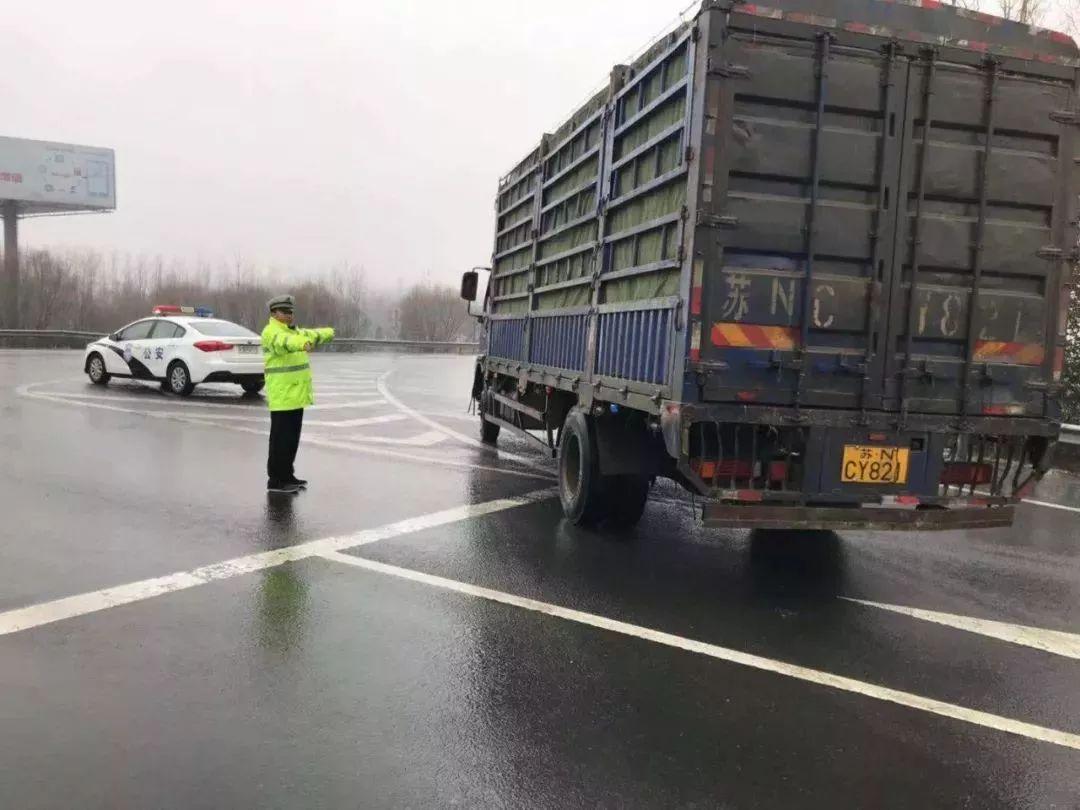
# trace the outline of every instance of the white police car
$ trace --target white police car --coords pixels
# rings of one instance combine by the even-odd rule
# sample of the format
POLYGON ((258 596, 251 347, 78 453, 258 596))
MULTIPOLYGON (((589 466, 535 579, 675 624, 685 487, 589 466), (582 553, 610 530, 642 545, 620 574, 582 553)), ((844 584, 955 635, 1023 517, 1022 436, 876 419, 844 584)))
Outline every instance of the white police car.
POLYGON ((160 382, 165 389, 181 396, 188 396, 197 384, 205 382, 236 383, 247 393, 255 393, 262 389, 264 382, 260 336, 243 326, 213 317, 213 313, 205 308, 170 306, 155 306, 151 317, 134 322, 106 337, 88 344, 85 353, 84 370, 94 384, 105 385, 112 376, 160 382))

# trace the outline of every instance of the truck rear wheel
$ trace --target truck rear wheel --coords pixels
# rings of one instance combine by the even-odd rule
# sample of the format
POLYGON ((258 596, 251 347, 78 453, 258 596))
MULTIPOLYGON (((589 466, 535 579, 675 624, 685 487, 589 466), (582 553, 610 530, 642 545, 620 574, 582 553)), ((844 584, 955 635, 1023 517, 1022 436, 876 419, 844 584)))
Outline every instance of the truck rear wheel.
POLYGON ((575 408, 567 415, 561 434, 558 457, 560 498, 565 517, 573 524, 579 526, 595 525, 605 517, 607 501, 605 497, 604 482, 599 473, 598 458, 594 436, 585 413, 575 408))
POLYGON ((496 445, 499 434, 500 434, 501 426, 487 421, 482 414, 480 420, 480 437, 482 442, 489 445, 496 445))
POLYGON ((489 445, 496 445, 498 437, 500 433, 500 425, 489 422, 484 416, 492 411, 492 400, 490 394, 490 390, 482 390, 479 396, 480 424, 480 437, 482 442, 489 445))
POLYGON ((604 485, 608 502, 608 521, 612 526, 620 528, 631 528, 637 525, 642 516, 647 502, 651 481, 649 476, 633 474, 605 477, 604 485))

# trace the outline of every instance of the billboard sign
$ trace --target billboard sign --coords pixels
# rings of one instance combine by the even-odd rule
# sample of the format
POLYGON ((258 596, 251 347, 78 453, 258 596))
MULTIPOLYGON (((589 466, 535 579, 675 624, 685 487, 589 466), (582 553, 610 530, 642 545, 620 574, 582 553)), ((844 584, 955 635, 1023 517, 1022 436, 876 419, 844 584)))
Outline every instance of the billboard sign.
POLYGON ((19 203, 19 210, 29 213, 105 209, 114 209, 116 205, 115 170, 114 150, 54 142, 0 137, 0 200, 13 200, 19 203))

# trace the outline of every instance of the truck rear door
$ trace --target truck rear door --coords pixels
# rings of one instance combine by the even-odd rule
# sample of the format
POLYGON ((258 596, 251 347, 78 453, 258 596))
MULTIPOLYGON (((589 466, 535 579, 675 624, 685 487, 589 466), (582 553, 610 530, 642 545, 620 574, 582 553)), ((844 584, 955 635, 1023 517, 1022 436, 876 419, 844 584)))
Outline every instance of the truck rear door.
POLYGON ((717 163, 701 192, 705 200, 726 200, 711 232, 723 247, 720 265, 695 268, 703 293, 701 360, 707 370, 704 395, 709 400, 844 407, 880 407, 885 365, 881 354, 890 286, 885 283, 893 250, 895 190, 893 181, 899 173, 907 66, 895 48, 866 49, 838 46, 825 36, 796 39, 763 35, 759 29, 739 30, 740 14, 731 14, 732 28, 723 45, 723 63, 710 71, 707 115, 717 121, 715 136, 705 135, 704 160, 717 163))
POLYGON ((1062 292, 1062 267, 1071 200, 1067 197, 1073 161, 1072 70, 1065 69, 1057 82, 1047 74, 1051 66, 1039 65, 1039 76, 1024 74, 1021 60, 982 59, 974 64, 958 64, 926 49, 911 64, 908 80, 899 189, 900 219, 889 301, 885 403, 888 408, 914 412, 1044 416, 1047 388, 1053 379, 1062 292))
POLYGON ((769 10, 737 7, 710 66, 702 147, 705 166, 701 202, 693 288, 700 290, 699 383, 705 400, 976 415, 1043 415, 1060 357, 1063 268, 1070 252, 1072 133, 1076 126, 1073 68, 1032 58, 1008 57, 869 36, 830 35, 809 15, 785 14, 783 20, 747 16, 769 10), (700 244, 703 231, 714 244, 700 244))

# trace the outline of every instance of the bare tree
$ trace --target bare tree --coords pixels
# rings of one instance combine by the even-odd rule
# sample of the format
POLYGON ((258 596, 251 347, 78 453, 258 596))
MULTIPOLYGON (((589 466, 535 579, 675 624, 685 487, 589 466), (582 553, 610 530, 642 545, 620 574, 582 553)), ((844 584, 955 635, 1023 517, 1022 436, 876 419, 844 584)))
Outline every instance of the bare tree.
POLYGON ((261 330, 267 317, 266 300, 285 291, 295 295, 301 323, 323 323, 335 326, 342 337, 393 337, 436 342, 471 338, 470 322, 454 288, 428 281, 403 290, 399 283, 396 293, 369 288, 364 267, 345 262, 326 271, 300 279, 286 268, 261 269, 241 258, 216 266, 201 260, 191 264, 158 255, 99 254, 92 251, 55 251, 38 249, 27 251, 24 279, 25 322, 39 328, 111 331, 148 314, 155 304, 184 304, 209 306, 221 317, 261 330))
POLYGON ((41 329, 47 328, 57 316, 58 305, 68 283, 68 269, 63 261, 44 250, 28 251, 23 258, 23 273, 27 296, 24 304, 23 322, 33 324, 32 328, 41 329))
POLYGON ((1037 24, 1044 16, 1046 9, 1046 0, 997 0, 1000 14, 1005 18, 1026 24, 1037 24))
POLYGON ((400 339, 426 341, 448 341, 462 338, 468 316, 457 292, 451 287, 424 283, 412 286, 403 296, 398 307, 398 330, 400 339))

